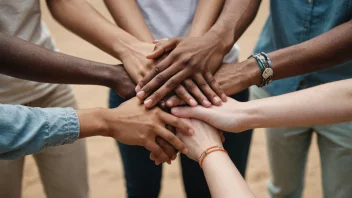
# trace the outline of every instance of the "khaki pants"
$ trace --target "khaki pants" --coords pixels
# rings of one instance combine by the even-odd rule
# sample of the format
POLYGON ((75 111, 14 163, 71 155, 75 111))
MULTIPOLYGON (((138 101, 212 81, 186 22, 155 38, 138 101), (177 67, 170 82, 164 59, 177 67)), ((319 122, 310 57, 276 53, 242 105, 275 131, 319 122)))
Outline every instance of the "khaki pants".
MULTIPOLYGON (((87 163, 85 145, 85 140, 77 140, 74 144, 70 144, 56 147, 51 147, 40 153, 33 155, 39 170, 40 176, 44 186, 45 192, 48 198, 88 198, 88 190, 87 163)), ((21 198, 22 176, 25 157, 15 160, 8 161, 4 160, 0 160, 0 198, 21 198)), ((77 108, 76 102, 70 87, 66 85, 59 85, 58 87, 46 95, 25 105, 35 107, 70 107, 77 108)))

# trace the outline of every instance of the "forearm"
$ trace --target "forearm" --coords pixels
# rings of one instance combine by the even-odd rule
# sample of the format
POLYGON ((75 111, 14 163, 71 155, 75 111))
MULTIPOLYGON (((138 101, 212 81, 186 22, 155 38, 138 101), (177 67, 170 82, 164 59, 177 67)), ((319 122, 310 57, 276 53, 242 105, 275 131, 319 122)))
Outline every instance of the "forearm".
POLYGON ((200 0, 198 3, 197 7, 192 23, 192 25, 188 33, 189 38, 190 37, 196 37, 204 35, 214 24, 218 18, 224 3, 224 0, 211 1, 205 0, 200 0))
POLYGON ((147 25, 135 0, 104 0, 105 3, 107 7, 114 19, 117 25, 141 41, 146 42, 151 42, 153 41, 153 37, 147 25))
POLYGON ((217 198, 221 198, 244 197, 242 198, 254 197, 254 196, 249 187, 235 166, 231 160, 228 155, 223 152, 215 152, 210 154, 204 159, 203 164, 203 170, 211 193, 212 197, 217 198))
POLYGON ((256 100, 244 103, 237 112, 244 114, 243 124, 251 128, 264 128, 288 126, 306 126, 332 124, 343 122, 352 121, 352 79, 339 81, 292 93, 279 96, 256 100))
POLYGON ((215 33, 223 41, 225 48, 229 51, 233 45, 240 37, 252 22, 257 14, 261 1, 262 0, 226 0, 221 13, 218 19, 214 25, 210 30, 209 33, 215 33))
POLYGON ((294 46, 275 51, 269 54, 269 56, 273 64, 274 75, 274 79, 280 79, 312 72, 331 67, 352 59, 352 20, 351 20, 321 35, 310 40, 294 46))
POLYGON ((55 19, 65 27, 71 31, 102 50, 115 57, 120 59, 126 48, 131 48, 129 47, 139 40, 137 39, 126 32, 114 24, 110 22, 95 10, 87 1, 83 0, 58 1, 52 0, 47 0, 48 7, 52 14, 55 19))
POLYGON ((118 77, 119 73, 115 66, 86 60, 67 55, 47 49, 41 47, 9 35, 0 34, 0 72, 4 74, 29 80, 51 83, 72 84, 89 84, 107 86, 112 86, 118 77))

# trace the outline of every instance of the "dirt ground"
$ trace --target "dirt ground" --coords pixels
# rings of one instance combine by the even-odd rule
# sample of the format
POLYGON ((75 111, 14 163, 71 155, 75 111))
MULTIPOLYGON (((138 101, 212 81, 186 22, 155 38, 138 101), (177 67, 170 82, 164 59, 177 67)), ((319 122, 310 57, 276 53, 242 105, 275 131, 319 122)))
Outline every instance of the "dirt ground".
MULTIPOLYGON (((100 198, 125 197, 125 193, 124 180, 121 160, 115 143, 112 139, 95 137, 87 139, 90 193, 92 198, 100 198)), ((64 53, 96 61, 108 63, 116 63, 116 60, 66 30, 53 20, 48 11, 45 2, 41 0, 42 5, 43 17, 56 41, 57 47, 64 53)), ((252 141, 251 149, 246 177, 250 186, 257 197, 267 197, 266 183, 270 176, 270 172, 268 166, 268 162, 264 130, 256 129, 252 141)), ((315 137, 314 137, 312 146, 310 150, 306 173, 304 197, 308 198, 315 197, 322 197, 320 160, 315 137)), ((269 10, 269 0, 264 0, 255 21, 240 39, 239 43, 241 50, 240 60, 243 60, 251 53, 257 40, 269 10)), ((95 86, 73 86, 76 97, 80 108, 103 107, 107 107, 108 89, 103 87, 95 86)), ((176 198, 185 197, 181 180, 180 167, 178 162, 174 162, 171 166, 164 164, 163 180, 162 187, 161 198, 176 198)), ((23 197, 30 198, 41 198, 45 197, 43 189, 33 157, 27 157, 25 165, 23 185, 23 197)), ((91 0, 92 5, 104 15, 111 20, 111 18, 102 2, 97 0, 91 0)))

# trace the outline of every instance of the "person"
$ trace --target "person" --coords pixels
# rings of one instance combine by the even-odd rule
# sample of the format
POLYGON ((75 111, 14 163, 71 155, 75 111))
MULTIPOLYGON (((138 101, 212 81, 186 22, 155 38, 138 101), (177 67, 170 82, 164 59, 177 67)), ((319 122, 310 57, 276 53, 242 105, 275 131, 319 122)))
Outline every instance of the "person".
POLYGON ((248 129, 257 128, 292 127, 319 125, 329 125, 352 121, 352 103, 350 102, 352 98, 352 86, 351 88, 352 79, 348 79, 329 83, 306 89, 282 95, 245 102, 239 102, 230 98, 220 106, 213 106, 209 108, 205 108, 200 106, 194 107, 174 107, 171 112, 177 117, 198 119, 204 121, 220 130, 232 132, 241 132, 248 129))
MULTIPOLYGON (((333 81, 348 79, 352 76, 351 63, 351 43, 352 9, 350 1, 339 2, 331 1, 288 1, 270 0, 270 13, 258 42, 255 52, 270 52, 267 56, 271 61, 271 74, 263 78, 264 70, 259 69, 257 62, 252 58, 237 64, 233 65, 232 69, 222 66, 214 77, 227 94, 235 93, 252 85, 261 85, 264 80, 275 80, 263 89, 253 88, 252 97, 259 98, 280 95, 333 81), (283 79, 290 76, 295 77, 283 79)), ((315 126, 271 128, 267 130, 268 149, 272 176, 268 185, 269 192, 271 197, 300 197, 303 189, 304 171, 307 155, 313 132, 317 132, 322 166, 324 197, 350 197, 352 193, 350 178, 346 173, 352 171, 348 165, 352 163, 352 136, 350 132, 351 122, 332 125, 319 125, 315 126)), ((169 56, 157 65, 158 74, 152 73, 139 83, 140 92, 144 91, 142 100, 151 99, 156 102, 169 90, 157 83, 155 76, 161 75, 167 79, 172 79, 176 85, 194 71, 206 73, 210 67, 206 64, 210 59, 217 60, 217 55, 224 50, 228 51, 229 47, 241 36, 255 17, 261 1, 257 0, 240 1, 236 0, 227 0, 217 21, 205 35, 198 39, 175 38, 158 46, 158 50, 147 57, 154 58, 166 51, 173 49, 169 56), (174 65, 175 60, 196 63, 194 68, 189 64, 174 65), (213 51, 211 47, 216 43, 221 49, 213 51), (198 49, 205 49, 203 53, 198 53, 198 49)))
MULTIPOLYGON (((117 25, 113 24, 97 13, 87 1, 71 0, 73 1, 47 1, 50 10, 54 18, 64 26, 73 32, 99 48, 120 60, 135 83, 139 82, 145 76, 153 70, 155 66, 160 60, 155 61, 144 58, 154 50, 155 44, 152 44, 153 40, 168 37, 186 35, 189 28, 193 29, 195 36, 201 35, 215 22, 222 7, 222 1, 186 1, 182 3, 178 1, 166 3, 162 1, 105 1, 117 25), (169 20, 173 23, 163 22, 158 23, 159 19, 167 19, 171 16, 177 16, 181 20, 169 20), (77 13, 77 8, 83 12, 77 13), (169 28, 160 28, 165 26, 169 28)), ((118 143, 123 160, 125 171, 127 190, 130 197, 136 196, 143 197, 147 196, 157 197, 160 190, 162 168, 150 161, 148 151, 140 147, 133 147, 118 143), (140 157, 131 159, 131 155, 140 157), (143 164, 143 169, 139 168, 143 164)), ((207 76, 198 74, 197 78, 193 77, 175 90, 176 96, 170 99, 177 101, 185 100, 187 104, 193 106, 199 104, 206 106, 221 104, 222 94, 211 81, 207 81, 207 76), (198 82, 202 82, 200 88, 194 85, 198 82), (186 90, 191 90, 191 94, 187 94, 186 90)), ((198 165, 182 155, 183 173, 187 197, 211 197, 201 170, 198 165)), ((248 155, 251 132, 240 134, 227 134, 225 146, 229 152, 231 158, 244 176, 248 155)), ((110 92, 110 107, 115 107, 124 101, 113 92, 110 92)), ((237 100, 244 101, 248 100, 248 89, 236 96, 237 100)), ((233 50, 228 57, 228 62, 236 62, 237 56, 237 51, 233 50)), ((219 59, 223 60, 224 56, 219 59)))
MULTIPOLYGON (((87 164, 85 145, 85 140, 79 140, 74 143, 60 147, 49 148, 42 152, 34 155, 47 198, 64 197, 87 198, 89 191, 88 185, 87 164)), ((0 103, 23 105, 31 107, 71 107, 76 108, 77 104, 70 86, 66 85, 52 84, 29 81, 16 78, 5 75, 0 75, 0 103)), ((40 0, 30 0, 26 1, 14 0, 5 0, 0 2, 0 32, 6 34, 14 36, 30 42, 36 45, 52 50, 58 50, 55 46, 52 38, 44 23, 41 21, 40 0)), ((0 160, 0 197, 20 198, 21 194, 23 169, 25 158, 21 157, 14 160, 0 160)))
MULTIPOLYGON (((112 137, 127 144, 143 146, 149 150, 156 156, 167 159, 168 157, 155 141, 155 137, 159 136, 167 140, 176 148, 184 153, 188 153, 182 141, 165 128, 165 124, 172 126, 185 135, 190 135, 190 126, 180 119, 157 108, 150 110, 146 110, 136 97, 124 103, 119 107, 115 109, 96 108, 76 111, 71 108, 34 108, 17 105, 0 105, 0 121, 1 125, 0 144, 0 159, 16 159, 26 155, 40 152, 50 147, 72 144, 80 138, 84 138, 94 136, 103 136, 112 137)), ((66 173, 72 173, 69 169, 66 173)), ((80 166, 80 164, 76 164, 75 166, 80 166)))
MULTIPOLYGON (((177 134, 184 143, 188 149, 187 157, 199 163, 202 169, 211 193, 211 196, 215 198, 219 197, 224 198, 231 198, 235 197, 248 198, 253 198, 255 197, 251 190, 238 170, 231 160, 229 156, 223 148, 221 138, 217 129, 201 121, 194 119, 186 119, 186 120, 194 130, 194 134, 191 136, 186 136, 180 133, 177 134)), ((218 109, 218 106, 214 106, 210 108, 217 107, 218 109)), ((225 105, 229 102, 221 104, 225 105)), ((234 99, 228 98, 232 100, 234 99)))

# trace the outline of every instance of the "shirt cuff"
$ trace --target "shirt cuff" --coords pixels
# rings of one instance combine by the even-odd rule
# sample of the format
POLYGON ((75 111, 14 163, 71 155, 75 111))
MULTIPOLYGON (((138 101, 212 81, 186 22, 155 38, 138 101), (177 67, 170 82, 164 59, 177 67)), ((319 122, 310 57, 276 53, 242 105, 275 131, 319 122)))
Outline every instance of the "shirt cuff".
POLYGON ((75 110, 72 108, 50 108, 46 109, 43 109, 46 116, 47 126, 45 137, 45 148, 55 146, 73 143, 75 141, 79 138, 80 127, 78 117, 75 110))

